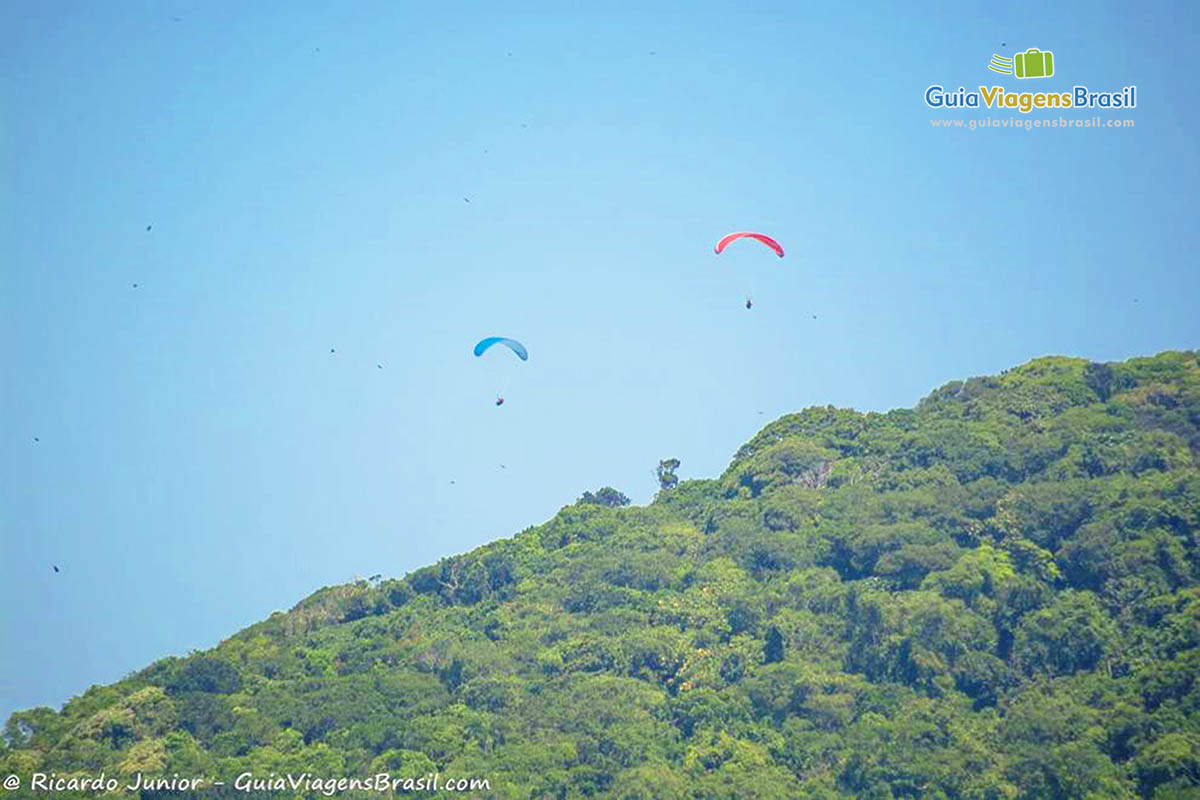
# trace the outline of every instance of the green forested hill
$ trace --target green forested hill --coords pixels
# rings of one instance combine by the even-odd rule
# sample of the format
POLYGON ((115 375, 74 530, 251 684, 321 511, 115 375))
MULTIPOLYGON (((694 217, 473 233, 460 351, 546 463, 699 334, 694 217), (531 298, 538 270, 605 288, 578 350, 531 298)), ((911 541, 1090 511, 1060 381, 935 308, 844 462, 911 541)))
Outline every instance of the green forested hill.
POLYGON ((474 796, 510 798, 1200 798, 1200 353, 1172 352, 1116 364, 1044 357, 1003 374, 944 385, 913 409, 880 414, 818 407, 778 419, 742 447, 723 476, 674 484, 669 471, 653 505, 623 508, 619 492, 591 493, 544 524, 401 578, 327 588, 204 653, 161 661, 112 686, 93 688, 58 711, 40 708, 12 715, 0 754, 0 774, 176 774, 231 780, 242 773, 480 777, 492 787, 474 796))

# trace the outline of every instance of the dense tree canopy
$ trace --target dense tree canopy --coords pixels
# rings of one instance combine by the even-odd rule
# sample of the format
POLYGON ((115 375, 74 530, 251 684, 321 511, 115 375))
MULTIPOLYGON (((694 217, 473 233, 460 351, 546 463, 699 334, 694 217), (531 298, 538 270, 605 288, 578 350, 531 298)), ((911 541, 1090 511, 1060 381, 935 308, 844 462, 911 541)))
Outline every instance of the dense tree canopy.
POLYGON ((328 587, 203 653, 160 661, 112 686, 92 688, 57 711, 41 708, 12 714, 0 747, 0 773, 205 775, 230 780, 240 773, 485 777, 495 798, 897 798, 999 800, 1200 797, 1200 358, 1174 352, 1110 365, 1052 356, 994 376, 950 383, 911 409, 882 414, 816 407, 775 420, 744 446, 718 479, 679 481, 674 460, 661 462, 659 499, 640 508, 609 487, 590 493, 541 526, 396 579, 328 587))

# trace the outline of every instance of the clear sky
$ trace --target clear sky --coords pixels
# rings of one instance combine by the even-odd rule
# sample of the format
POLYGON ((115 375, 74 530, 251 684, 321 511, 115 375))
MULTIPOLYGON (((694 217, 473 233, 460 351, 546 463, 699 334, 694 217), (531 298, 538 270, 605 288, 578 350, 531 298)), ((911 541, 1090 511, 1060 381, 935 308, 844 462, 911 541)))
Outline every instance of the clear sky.
POLYGON ((586 490, 609 484, 647 503, 659 458, 680 457, 682 478, 719 475, 738 446, 773 417, 817 403, 875 411, 911 405, 939 384, 1057 353, 1106 360, 1200 346, 1197 198, 1197 3, 922 4, 760 3, 595 3, 589 13, 561 3, 46 2, 0 1, 0 665, 0 716, 22 706, 52 705, 167 656, 209 646, 324 586, 378 573, 391 577, 539 523, 586 490), (1101 115, 1136 120, 1133 130, 932 129, 931 118, 1018 118, 1012 111, 933 112, 922 97, 929 84, 1035 90, 1138 88, 1136 110, 1101 115), (988 59, 1032 47, 1054 51, 1056 77, 1022 81, 987 71, 988 59), (783 260, 750 241, 713 255, 721 234, 745 228, 772 233, 789 251, 783 260), (471 346, 488 333, 519 337, 532 353, 526 364, 499 350, 475 360, 471 346))

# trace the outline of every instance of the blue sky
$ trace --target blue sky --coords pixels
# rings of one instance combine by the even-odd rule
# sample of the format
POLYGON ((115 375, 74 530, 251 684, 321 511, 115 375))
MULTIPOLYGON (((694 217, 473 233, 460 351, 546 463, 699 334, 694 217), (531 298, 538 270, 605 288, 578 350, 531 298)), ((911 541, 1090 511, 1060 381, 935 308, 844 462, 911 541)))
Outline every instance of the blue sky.
POLYGON ((769 3, 599 4, 585 13, 554 3, 38 3, 0 5, 0 582, 0 711, 52 704, 165 657, 212 644, 321 587, 376 573, 393 576, 539 523, 586 490, 612 484, 641 503, 652 499, 656 461, 678 456, 683 477, 717 476, 737 447, 774 416, 817 403, 875 410, 911 405, 938 384, 1056 353, 1108 360, 1200 346, 1195 79, 1197 5, 931 3, 918 12, 885 5, 769 3), (922 100, 930 83, 1046 90, 1139 88, 1130 130, 934 130, 931 118, 1016 118, 1015 112, 933 112, 922 100), (1054 51, 1056 77, 1022 82, 986 71, 989 57, 1030 47, 1054 51), (784 260, 747 241, 713 255, 721 234, 745 228, 770 232, 789 250, 784 260), (472 344, 489 333, 521 338, 531 358, 471 357, 472 344))

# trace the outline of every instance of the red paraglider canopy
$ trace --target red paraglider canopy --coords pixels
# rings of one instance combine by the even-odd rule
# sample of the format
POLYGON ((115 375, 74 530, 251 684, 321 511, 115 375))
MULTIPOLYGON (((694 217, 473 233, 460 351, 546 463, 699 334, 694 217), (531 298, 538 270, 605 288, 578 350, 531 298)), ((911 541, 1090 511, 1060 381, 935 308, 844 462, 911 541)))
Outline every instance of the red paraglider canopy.
POLYGON ((764 244, 774 250, 781 259, 784 255, 784 251, 781 245, 776 241, 770 237, 764 234, 753 232, 735 232, 727 235, 720 239, 715 248, 715 252, 719 254, 732 242, 742 238, 752 238, 764 244))

